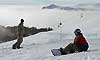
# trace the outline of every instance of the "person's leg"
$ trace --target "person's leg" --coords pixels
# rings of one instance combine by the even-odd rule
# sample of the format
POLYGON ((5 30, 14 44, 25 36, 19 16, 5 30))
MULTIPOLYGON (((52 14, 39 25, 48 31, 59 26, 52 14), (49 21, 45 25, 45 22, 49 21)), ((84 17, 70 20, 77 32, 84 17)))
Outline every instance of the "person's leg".
POLYGON ((80 51, 79 47, 75 44, 74 43, 72 47, 74 51, 75 52, 79 52, 80 51))
POLYGON ((12 49, 16 49, 20 40, 20 34, 17 34, 17 39, 18 39, 14 45, 13 43, 12 49))
POLYGON ((60 48, 61 55, 65 55, 67 53, 64 53, 63 48, 60 48))
POLYGON ((79 49, 78 46, 73 43, 71 43, 63 49, 63 52, 67 54, 76 52, 77 51, 78 53, 79 49))
POLYGON ((14 44, 13 44, 12 48, 15 49, 16 49, 20 40, 20 38, 18 38, 17 42, 14 44))
POLYGON ((23 35, 21 34, 18 41, 17 46, 17 48, 22 48, 20 46, 23 41, 23 35))
POLYGON ((16 49, 17 47, 17 43, 18 43, 17 41, 14 45, 13 43, 12 49, 16 49))
POLYGON ((12 47, 12 49, 21 48, 20 46, 23 41, 23 35, 19 34, 18 36, 18 40, 17 41, 12 47))
POLYGON ((72 47, 73 45, 73 43, 71 43, 67 45, 63 50, 64 53, 68 54, 74 51, 72 47))

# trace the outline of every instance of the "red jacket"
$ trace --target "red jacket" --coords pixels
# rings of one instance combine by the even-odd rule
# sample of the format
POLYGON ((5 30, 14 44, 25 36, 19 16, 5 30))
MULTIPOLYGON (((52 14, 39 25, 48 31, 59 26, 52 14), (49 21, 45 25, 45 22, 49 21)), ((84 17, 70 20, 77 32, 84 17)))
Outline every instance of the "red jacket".
POLYGON ((80 35, 78 36, 76 36, 74 40, 74 43, 78 45, 83 45, 87 43, 86 38, 85 40, 84 36, 80 35))

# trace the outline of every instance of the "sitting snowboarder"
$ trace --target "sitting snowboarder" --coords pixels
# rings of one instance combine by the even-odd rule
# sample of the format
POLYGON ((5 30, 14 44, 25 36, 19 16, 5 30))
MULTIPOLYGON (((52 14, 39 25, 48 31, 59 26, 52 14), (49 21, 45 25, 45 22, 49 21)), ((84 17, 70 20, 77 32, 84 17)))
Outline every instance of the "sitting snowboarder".
POLYGON ((74 43, 70 43, 69 45, 64 48, 60 48, 60 50, 62 54, 63 55, 72 53, 77 52, 87 51, 89 47, 88 43, 85 38, 81 32, 81 30, 80 29, 76 29, 74 32, 75 36, 76 36, 74 40, 74 43))

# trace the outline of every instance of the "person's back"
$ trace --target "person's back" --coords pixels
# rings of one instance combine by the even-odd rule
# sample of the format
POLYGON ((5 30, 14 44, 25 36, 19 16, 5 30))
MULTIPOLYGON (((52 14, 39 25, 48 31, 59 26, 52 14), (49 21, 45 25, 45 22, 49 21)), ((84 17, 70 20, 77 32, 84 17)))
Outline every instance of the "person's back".
POLYGON ((18 29, 17 27, 18 31, 17 29, 18 34, 23 34, 24 32, 24 28, 23 23, 21 23, 18 25, 18 29))
POLYGON ((74 43, 78 45, 83 45, 87 43, 87 42, 83 35, 78 35, 80 36, 76 36, 74 40, 74 43))
POLYGON ((83 51, 87 51, 89 46, 88 47, 88 43, 85 38, 81 32, 82 31, 77 32, 77 30, 74 32, 76 36, 74 40, 74 44, 76 44, 79 48, 80 52, 83 51))

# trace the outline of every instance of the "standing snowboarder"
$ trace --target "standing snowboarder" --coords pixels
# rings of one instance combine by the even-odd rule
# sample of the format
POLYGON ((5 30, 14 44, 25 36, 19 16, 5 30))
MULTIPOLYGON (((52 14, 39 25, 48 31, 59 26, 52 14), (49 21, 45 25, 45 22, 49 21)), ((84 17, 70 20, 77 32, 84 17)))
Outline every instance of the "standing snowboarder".
POLYGON ((24 28, 23 23, 24 25, 24 19, 21 19, 21 21, 19 25, 18 24, 17 32, 17 36, 18 40, 17 41, 12 47, 12 49, 17 49, 24 48, 20 46, 23 41, 24 28))

